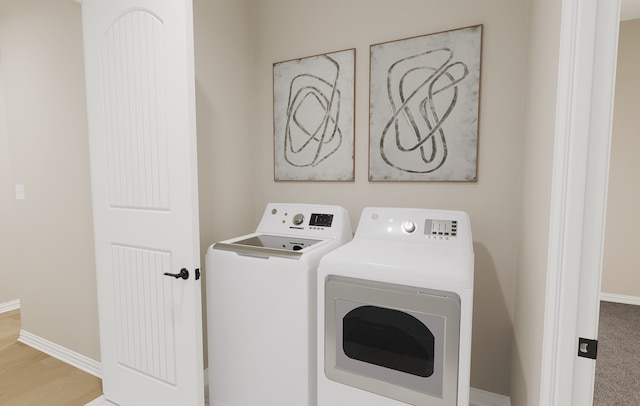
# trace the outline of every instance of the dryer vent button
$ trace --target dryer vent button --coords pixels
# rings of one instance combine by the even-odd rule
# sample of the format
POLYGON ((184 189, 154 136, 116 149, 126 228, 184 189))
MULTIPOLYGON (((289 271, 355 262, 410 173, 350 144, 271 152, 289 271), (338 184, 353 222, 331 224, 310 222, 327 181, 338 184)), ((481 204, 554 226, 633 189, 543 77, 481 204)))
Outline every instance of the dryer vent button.
POLYGON ((407 233, 412 233, 416 230, 416 226, 414 222, 412 221, 405 221, 402 225, 402 229, 407 233))

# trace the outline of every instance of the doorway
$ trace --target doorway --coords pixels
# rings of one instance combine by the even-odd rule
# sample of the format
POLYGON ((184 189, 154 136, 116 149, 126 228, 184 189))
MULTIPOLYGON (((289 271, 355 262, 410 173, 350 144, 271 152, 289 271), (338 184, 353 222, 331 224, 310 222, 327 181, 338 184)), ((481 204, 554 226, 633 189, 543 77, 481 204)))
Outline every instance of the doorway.
POLYGON ((640 332, 636 332, 640 314, 640 276, 636 273, 640 265, 640 258, 633 252, 640 243, 640 236, 636 231, 640 226, 640 216, 635 210, 640 204, 640 192, 634 186, 640 165, 634 155, 640 148, 640 143, 636 136, 636 130, 640 124, 635 97, 640 87, 640 80, 635 75, 640 66, 640 59, 636 55, 637 45, 640 41, 640 19, 623 20, 620 25, 610 162, 603 263, 599 328, 598 335, 599 347, 595 378, 594 405, 625 404, 637 404, 640 388, 637 378, 640 374, 640 355, 632 350, 640 341, 640 332))

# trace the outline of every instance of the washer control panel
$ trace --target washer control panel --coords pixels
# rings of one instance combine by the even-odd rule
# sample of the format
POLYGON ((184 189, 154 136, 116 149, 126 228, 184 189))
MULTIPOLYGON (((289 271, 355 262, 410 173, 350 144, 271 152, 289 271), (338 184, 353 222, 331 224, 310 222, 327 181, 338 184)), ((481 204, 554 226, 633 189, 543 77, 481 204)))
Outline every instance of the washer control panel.
POLYGON ((312 213, 310 214, 308 223, 305 223, 306 215, 302 213, 298 213, 293 216, 292 220, 293 226, 304 226, 306 225, 310 227, 331 227, 333 222, 333 214, 321 213, 312 213))
POLYGON ((339 206, 327 206, 307 204, 286 204, 270 203, 265 210, 262 218, 256 232, 287 235, 336 237, 340 236, 347 235, 351 238, 351 227, 349 217, 347 211, 343 208, 339 206))
POLYGON ((333 222, 333 218, 334 216, 333 214, 319 213, 313 213, 311 216, 309 223, 310 226, 325 227, 331 227, 333 222))

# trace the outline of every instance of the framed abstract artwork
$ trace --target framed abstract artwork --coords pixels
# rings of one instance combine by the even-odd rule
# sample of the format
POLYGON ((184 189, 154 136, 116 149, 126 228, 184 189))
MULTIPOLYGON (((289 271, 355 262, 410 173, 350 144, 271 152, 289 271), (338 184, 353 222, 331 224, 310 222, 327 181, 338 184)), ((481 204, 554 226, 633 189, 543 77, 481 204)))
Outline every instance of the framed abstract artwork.
POLYGON ((274 180, 279 181, 354 181, 354 109, 355 49, 341 51, 275 63, 273 67, 274 139, 274 180))
POLYGON ((470 27, 411 38, 372 45, 370 49, 370 80, 369 181, 477 181, 477 161, 482 37, 482 25, 470 27))

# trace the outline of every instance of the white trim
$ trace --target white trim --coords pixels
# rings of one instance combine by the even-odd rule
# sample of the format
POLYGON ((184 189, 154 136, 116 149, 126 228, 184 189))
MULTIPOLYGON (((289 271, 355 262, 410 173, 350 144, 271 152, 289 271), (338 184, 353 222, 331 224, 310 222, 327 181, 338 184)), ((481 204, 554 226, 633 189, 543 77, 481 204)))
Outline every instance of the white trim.
POLYGON ((3 313, 15 310, 20 309, 20 301, 21 300, 17 299, 16 300, 8 301, 9 302, 0 303, 0 313, 3 313))
POLYGON ((110 405, 116 406, 116 405, 110 402, 102 395, 103 396, 101 396, 86 404, 84 405, 87 406, 112 406, 110 405))
POLYGON ((470 399, 469 406, 511 406, 510 398, 509 397, 490 392, 485 391, 480 389, 470 388, 470 399))
POLYGON ((203 372, 204 384, 204 386, 205 406, 209 406, 209 397, 210 399, 209 392, 209 372, 208 368, 205 368, 203 372))
POLYGON ((35 349, 47 354, 83 371, 102 379, 102 368, 101 363, 76 352, 70 350, 57 344, 24 330, 20 330, 18 341, 35 349))
POLYGON ((576 73, 582 65, 581 60, 585 59, 579 46, 579 0, 564 0, 562 10, 557 92, 553 171, 548 243, 547 276, 541 374, 540 405, 570 405, 566 398, 562 398, 563 388, 572 385, 572 361, 573 351, 569 353, 566 342, 575 330, 578 294, 575 288, 579 273, 580 239, 582 231, 583 193, 585 170, 582 161, 586 147, 579 136, 588 132, 583 117, 590 117, 579 113, 590 107, 583 102, 590 99, 590 94, 582 95, 581 90, 590 91, 589 81, 585 84, 582 75, 576 73))
POLYGON ((636 296, 625 295, 609 293, 601 292, 600 296, 600 300, 603 301, 618 303, 625 304, 636 305, 640 305, 640 297, 636 296))
POLYGON ((594 30, 590 33, 594 37, 587 39, 593 50, 590 70, 592 74, 589 118, 588 149, 586 166, 583 226, 579 275, 579 298, 576 315, 577 325, 576 330, 571 338, 573 357, 573 378, 572 387, 563 389, 568 393, 572 393, 572 406, 592 405, 595 381, 595 361, 588 358, 578 357, 576 349, 579 336, 596 340, 598 333, 598 325, 604 245, 610 151, 613 120, 613 111, 620 14, 620 0, 594 0, 594 30))
MULTIPOLYGON (((40 351, 48 354, 62 361, 100 378, 101 378, 101 364, 93 360, 71 351, 21 329, 18 341, 30 346, 40 351)), ((11 311, 20 309, 20 300, 16 299, 5 303, 0 303, 0 314, 11 311)), ((84 405, 87 406, 109 406, 114 404, 109 402, 102 396, 84 405)))
POLYGON ((611 85, 615 71, 615 57, 617 38, 617 24, 614 31, 610 25, 616 22, 613 14, 619 11, 619 0, 564 0, 562 7, 560 49, 552 189, 545 312, 544 321, 540 394, 539 405, 556 406, 591 404, 595 362, 575 356, 577 336, 594 337, 597 330, 597 311, 606 200, 607 171, 613 95, 611 85))

